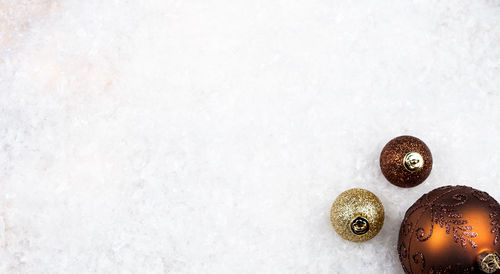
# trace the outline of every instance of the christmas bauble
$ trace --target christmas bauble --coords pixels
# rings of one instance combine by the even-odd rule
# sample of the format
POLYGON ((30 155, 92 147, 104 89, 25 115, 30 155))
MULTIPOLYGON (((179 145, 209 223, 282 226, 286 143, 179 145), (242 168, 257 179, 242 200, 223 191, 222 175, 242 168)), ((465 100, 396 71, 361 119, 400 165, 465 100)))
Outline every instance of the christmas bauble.
POLYGON ((444 186, 436 189, 424 195, 411 206, 407 211, 401 225, 398 242, 398 249, 399 257, 405 273, 493 273, 499 269, 500 233, 500 206, 488 193, 465 186, 444 186))
POLYGON ((421 184, 429 175, 432 169, 432 164, 433 164, 431 152, 425 143, 416 137, 408 136, 400 136, 389 141, 382 150, 380 157, 380 166, 383 174, 389 182, 400 187, 412 187, 421 184))
POLYGON ((336 232, 343 238, 350 241, 357 242, 367 241, 377 235, 383 226, 384 218, 384 209, 382 204, 376 195, 369 191, 364 189, 354 188, 341 193, 334 202, 331 209, 331 222, 336 232))

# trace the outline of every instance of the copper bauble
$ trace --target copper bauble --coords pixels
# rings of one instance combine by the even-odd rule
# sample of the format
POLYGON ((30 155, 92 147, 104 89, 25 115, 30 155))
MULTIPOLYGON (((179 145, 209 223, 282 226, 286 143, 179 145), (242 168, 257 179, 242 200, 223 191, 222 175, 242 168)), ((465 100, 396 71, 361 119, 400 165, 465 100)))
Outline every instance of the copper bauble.
POLYGON ((382 150, 380 157, 380 166, 383 174, 389 182, 400 187, 412 187, 421 184, 429 175, 432 169, 432 164, 433 164, 431 152, 425 143, 416 137, 408 136, 400 136, 389 141, 382 150))
POLYGON ((493 198, 486 193, 466 186, 444 186, 436 189, 424 195, 411 206, 406 213, 401 225, 397 247, 401 263, 406 273, 492 273, 499 269, 500 233, 500 206, 493 198))
POLYGON ((382 204, 376 195, 369 191, 364 189, 355 188, 343 192, 337 197, 332 206, 331 211, 331 223, 338 234, 343 238, 350 241, 357 242, 367 241, 377 235, 381 229, 384 221, 384 209, 382 204))

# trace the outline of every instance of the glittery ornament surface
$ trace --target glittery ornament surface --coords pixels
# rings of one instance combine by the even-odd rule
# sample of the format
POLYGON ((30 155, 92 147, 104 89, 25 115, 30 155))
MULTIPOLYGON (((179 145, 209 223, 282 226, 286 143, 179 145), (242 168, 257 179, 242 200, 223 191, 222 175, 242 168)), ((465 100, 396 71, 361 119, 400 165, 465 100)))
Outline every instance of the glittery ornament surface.
POLYGON ((416 137, 408 136, 401 136, 396 138, 395 138, 388 142, 383 149, 380 156, 380 166, 383 174, 388 181, 397 186, 402 187, 412 187, 421 184, 429 175, 432 169, 433 161, 431 152, 425 143, 416 137), (421 155, 423 159, 423 166, 419 169, 415 171, 410 171, 405 167, 404 162, 405 156, 411 152, 415 152, 421 155))
POLYGON ((405 273, 481 273, 477 259, 482 252, 493 254, 500 251, 500 208, 498 203, 487 193, 465 186, 446 186, 434 190, 424 195, 411 206, 406 213, 401 225, 397 247, 400 260, 405 273))
POLYGON ((383 226, 384 218, 384 209, 382 204, 376 195, 369 191, 364 189, 354 188, 341 193, 334 202, 331 209, 331 221, 334 228, 341 237, 349 241, 360 242, 368 240, 376 236, 383 226), (355 233, 353 230, 353 224, 356 224, 356 218, 366 220, 368 223, 366 227, 367 231, 360 234, 355 233))

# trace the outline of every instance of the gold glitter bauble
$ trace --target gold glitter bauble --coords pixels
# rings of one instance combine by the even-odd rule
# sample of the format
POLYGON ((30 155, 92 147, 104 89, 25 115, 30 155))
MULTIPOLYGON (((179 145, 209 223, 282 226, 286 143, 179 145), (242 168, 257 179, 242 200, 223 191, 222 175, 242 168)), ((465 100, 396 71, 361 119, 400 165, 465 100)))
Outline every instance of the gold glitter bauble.
POLYGON ((350 241, 357 242, 367 241, 377 235, 383 226, 384 218, 384 209, 382 204, 376 195, 369 191, 364 189, 355 188, 343 192, 337 197, 332 206, 331 211, 331 222, 336 232, 343 238, 350 241))

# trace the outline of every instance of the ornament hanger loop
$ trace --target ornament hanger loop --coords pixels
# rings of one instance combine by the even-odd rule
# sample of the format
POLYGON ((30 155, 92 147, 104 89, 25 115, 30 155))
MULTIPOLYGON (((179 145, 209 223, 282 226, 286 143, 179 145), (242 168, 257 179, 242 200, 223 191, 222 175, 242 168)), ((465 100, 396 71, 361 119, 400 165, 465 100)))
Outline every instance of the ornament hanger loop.
POLYGON ((361 216, 358 216, 352 220, 351 223, 350 227, 352 232, 357 235, 362 235, 368 232, 369 230, 369 224, 368 220, 361 216))
POLYGON ((480 268, 483 272, 488 273, 493 273, 500 269, 500 258, 498 253, 496 252, 484 252, 479 255, 479 262, 480 268))
POLYGON ((423 166, 424 164, 424 160, 422 156, 422 155, 417 152, 410 152, 405 155, 403 160, 403 164, 406 170, 413 172, 420 170, 423 166))

